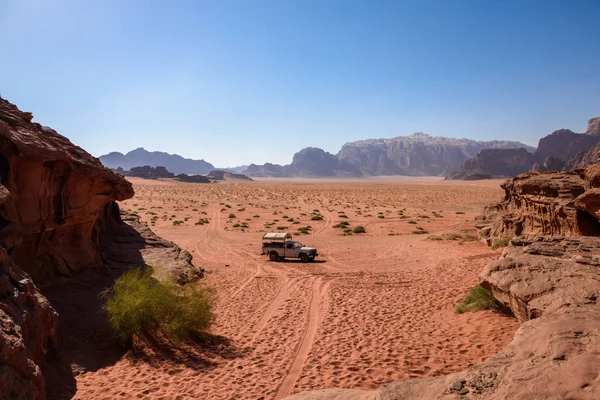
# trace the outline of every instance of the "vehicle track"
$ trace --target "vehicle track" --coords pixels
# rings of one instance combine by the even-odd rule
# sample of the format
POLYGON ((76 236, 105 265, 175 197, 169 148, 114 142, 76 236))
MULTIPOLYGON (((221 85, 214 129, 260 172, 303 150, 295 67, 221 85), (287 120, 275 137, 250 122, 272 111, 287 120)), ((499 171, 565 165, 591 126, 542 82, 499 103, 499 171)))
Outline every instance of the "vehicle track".
POLYGON ((278 388, 274 399, 281 399, 290 395, 302 371, 302 369, 307 359, 314 342, 315 337, 321 320, 321 309, 324 298, 326 298, 329 282, 324 283, 322 275, 314 279, 312 287, 312 294, 308 312, 307 319, 302 336, 300 340, 290 367, 278 388))

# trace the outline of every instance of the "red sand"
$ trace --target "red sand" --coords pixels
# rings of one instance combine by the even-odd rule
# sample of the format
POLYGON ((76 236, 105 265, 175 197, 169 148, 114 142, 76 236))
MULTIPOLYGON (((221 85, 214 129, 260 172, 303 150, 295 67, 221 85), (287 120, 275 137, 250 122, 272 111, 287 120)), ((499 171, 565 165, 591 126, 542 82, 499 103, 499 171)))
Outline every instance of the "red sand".
POLYGON ((499 255, 478 241, 431 240, 432 236, 456 233, 462 236, 475 235, 473 221, 484 205, 500 199, 499 181, 448 182, 429 178, 362 181, 292 181, 272 180, 250 183, 191 184, 133 179, 137 196, 121 205, 138 213, 158 234, 193 252, 195 265, 206 268, 205 283, 218 290, 217 321, 212 330, 218 343, 204 351, 184 348, 185 357, 136 358, 126 355, 109 366, 77 375, 77 399, 151 398, 180 399, 279 399, 300 391, 332 387, 370 389, 391 381, 434 376, 461 370, 493 355, 508 344, 518 326, 517 320, 488 311, 456 315, 454 309, 477 282, 482 266, 499 255), (297 235, 297 239, 319 250, 318 262, 305 264, 293 261, 275 263, 260 255, 261 234, 284 225, 289 232, 311 224, 312 235, 297 235), (368 233, 341 237, 342 229, 332 227, 341 221, 348 221, 352 227, 363 224, 368 233), (315 208, 325 217, 321 222, 309 219, 315 208), (201 218, 209 218, 209 224, 194 225, 201 218), (412 234, 420 226, 429 234, 412 234), (232 227, 246 222, 250 228, 232 227), (273 228, 264 228, 266 222, 274 222, 273 228), (153 225, 150 220, 155 214, 158 218, 153 225), (404 209, 404 219, 396 211, 404 209), (172 221, 183 221, 176 227, 172 221))

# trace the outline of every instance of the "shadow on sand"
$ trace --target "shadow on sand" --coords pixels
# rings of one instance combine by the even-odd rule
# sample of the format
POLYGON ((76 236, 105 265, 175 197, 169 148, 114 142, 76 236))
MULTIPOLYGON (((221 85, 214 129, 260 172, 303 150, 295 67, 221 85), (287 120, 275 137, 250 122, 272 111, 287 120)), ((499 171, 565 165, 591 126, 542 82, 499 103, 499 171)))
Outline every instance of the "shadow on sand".
MULTIPOLYGON (((111 286, 118 277, 129 269, 145 265, 140 250, 146 246, 146 239, 134 228, 120 220, 118 205, 107 210, 107 220, 111 222, 105 226, 104 233, 100 238, 104 268, 85 272, 73 277, 61 278, 39 287, 42 294, 46 296, 59 315, 62 346, 61 354, 71 366, 71 371, 52 372, 46 380, 47 395, 48 399, 71 399, 77 390, 74 376, 86 371, 95 371, 114 364, 126 355, 127 351, 114 337, 102 309, 103 302, 100 293, 111 286)), ((213 364, 207 359, 236 357, 241 354, 226 337, 203 334, 193 343, 186 343, 179 347, 166 341, 153 338, 147 340, 147 346, 156 346, 152 351, 157 360, 145 354, 130 350, 128 357, 149 363, 167 359, 197 368, 208 368, 213 364)))

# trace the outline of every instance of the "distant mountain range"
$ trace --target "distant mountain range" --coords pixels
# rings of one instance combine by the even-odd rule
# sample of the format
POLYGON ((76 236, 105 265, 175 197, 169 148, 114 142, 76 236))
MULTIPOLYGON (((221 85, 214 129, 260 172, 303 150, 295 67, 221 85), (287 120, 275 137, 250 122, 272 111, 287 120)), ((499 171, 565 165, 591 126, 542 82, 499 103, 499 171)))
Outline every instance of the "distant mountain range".
MULTIPOLYGON (((463 179, 471 174, 485 176, 493 172, 493 176, 504 171, 511 174, 539 161, 540 167, 556 165, 556 158, 565 162, 572 156, 590 148, 596 143, 595 135, 577 134, 567 130, 560 130, 540 140, 538 149, 516 141, 480 141, 432 136, 422 133, 386 139, 369 139, 346 143, 336 155, 314 147, 308 147, 296 153, 288 166, 268 163, 261 165, 254 164, 230 168, 221 168, 221 170, 257 177, 353 177, 375 175, 449 176, 462 166, 462 170, 454 174, 454 178, 463 179), (545 162, 548 157, 553 158, 545 162)), ((207 174, 216 168, 208 161, 187 159, 175 154, 160 152, 149 152, 141 147, 126 154, 115 152, 100 157, 100 161, 107 167, 129 169, 138 166, 162 166, 177 174, 207 174)), ((599 124, 594 120, 591 130, 599 130, 599 124)), ((592 157, 581 154, 580 158, 584 161, 592 157)))
POLYGON ((176 174, 207 174, 216 168, 213 165, 203 160, 196 160, 184 158, 179 155, 156 151, 150 152, 141 147, 125 154, 118 152, 114 152, 98 157, 105 167, 116 169, 121 168, 125 170, 129 170, 134 167, 148 166, 153 167, 161 166, 176 174))

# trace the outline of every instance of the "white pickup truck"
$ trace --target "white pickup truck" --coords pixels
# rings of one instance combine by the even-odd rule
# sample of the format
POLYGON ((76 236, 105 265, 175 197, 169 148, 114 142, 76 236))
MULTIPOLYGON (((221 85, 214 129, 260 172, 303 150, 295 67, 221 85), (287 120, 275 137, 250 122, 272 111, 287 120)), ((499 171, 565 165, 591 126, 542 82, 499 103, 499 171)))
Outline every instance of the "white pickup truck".
POLYGON ((303 262, 312 262, 318 254, 317 249, 309 247, 305 247, 302 243, 292 240, 292 235, 289 233, 264 233, 262 240, 262 255, 268 254, 271 261, 276 261, 283 260, 286 258, 298 258, 303 262))

